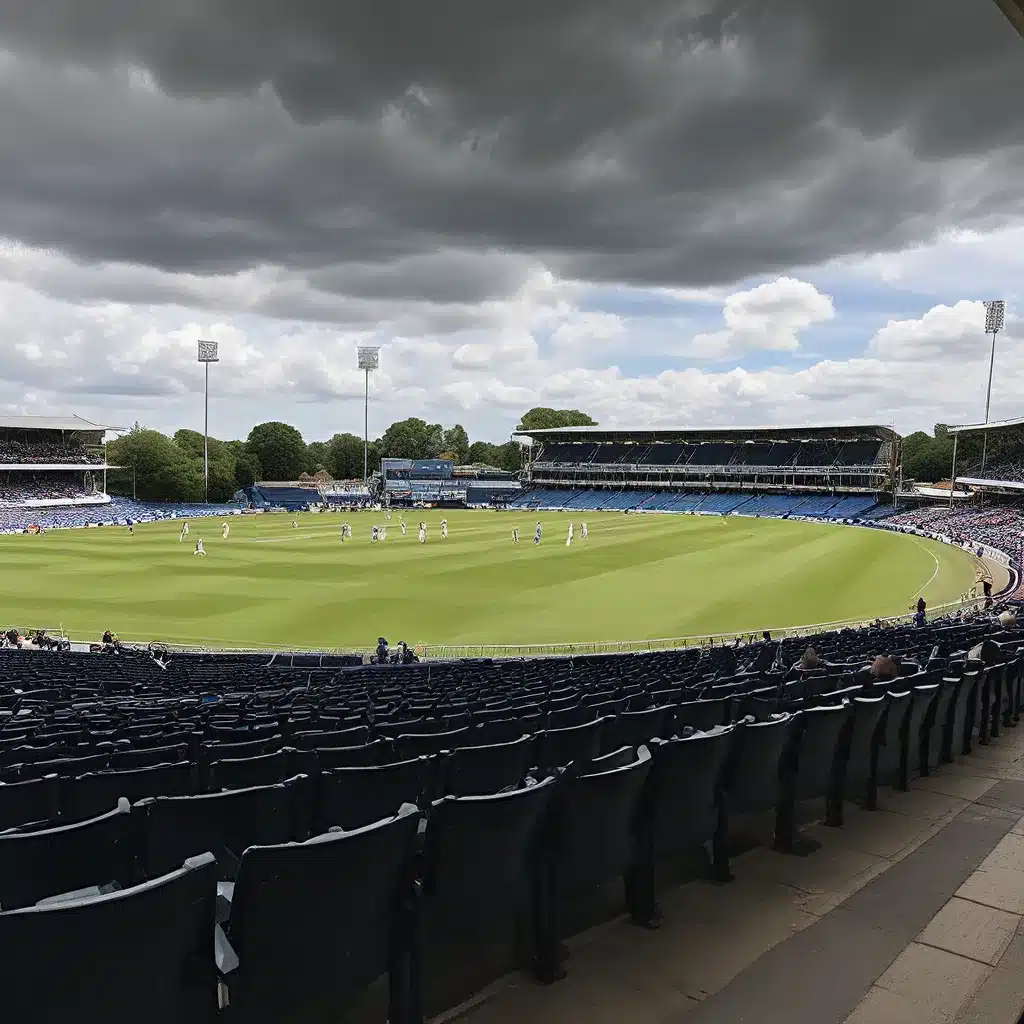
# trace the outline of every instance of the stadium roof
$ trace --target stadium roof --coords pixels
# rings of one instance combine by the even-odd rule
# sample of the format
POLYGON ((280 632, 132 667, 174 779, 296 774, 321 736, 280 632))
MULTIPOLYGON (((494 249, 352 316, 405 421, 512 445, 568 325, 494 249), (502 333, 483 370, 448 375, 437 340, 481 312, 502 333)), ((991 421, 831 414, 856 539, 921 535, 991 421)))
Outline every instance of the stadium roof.
POLYGON ((622 442, 627 441, 655 442, 690 441, 698 440, 725 441, 828 439, 850 440, 863 439, 895 440, 900 437, 892 428, 879 425, 855 425, 811 426, 798 426, 738 427, 624 428, 606 428, 598 426, 584 426, 513 431, 513 436, 537 438, 543 440, 566 441, 622 442))
POLYGON ((991 421, 987 423, 967 424, 948 426, 948 432, 952 434, 986 431, 993 431, 1002 429, 1020 427, 1024 426, 1024 417, 997 421, 991 421))
POLYGON ((995 0, 996 3, 1019 33, 1024 37, 1024 0, 995 0))
POLYGON ((1024 482, 1008 480, 988 479, 971 477, 957 476, 957 483, 965 484, 980 489, 1000 489, 1014 491, 1024 491, 1024 482))
POLYGON ((94 423, 76 415, 68 416, 34 416, 30 415, 14 416, 0 416, 0 429, 84 431, 103 431, 124 429, 116 427, 94 423))

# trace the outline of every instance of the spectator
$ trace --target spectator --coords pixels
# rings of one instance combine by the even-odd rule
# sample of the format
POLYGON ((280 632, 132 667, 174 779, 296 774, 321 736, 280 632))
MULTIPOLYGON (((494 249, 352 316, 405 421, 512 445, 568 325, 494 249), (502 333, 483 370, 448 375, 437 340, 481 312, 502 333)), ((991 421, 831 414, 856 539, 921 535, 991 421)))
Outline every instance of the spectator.
POLYGON ((899 677, 900 671, 900 665, 898 659, 889 655, 879 655, 873 661, 870 666, 869 672, 872 679, 878 682, 890 681, 899 677))

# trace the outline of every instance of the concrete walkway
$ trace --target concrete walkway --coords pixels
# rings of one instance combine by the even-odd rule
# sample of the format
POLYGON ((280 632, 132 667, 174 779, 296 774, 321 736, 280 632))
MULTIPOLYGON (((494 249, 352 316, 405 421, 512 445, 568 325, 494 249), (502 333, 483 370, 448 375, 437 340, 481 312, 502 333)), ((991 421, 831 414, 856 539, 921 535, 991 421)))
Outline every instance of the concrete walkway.
POLYGON ((655 933, 638 929, 621 918, 572 939, 568 978, 551 987, 540 986, 524 975, 509 976, 438 1020, 460 1019, 475 1024, 550 1024, 581 1021, 587 1024, 741 1024, 969 1024, 1017 1024, 1024 1005, 1024 729, 1018 727, 931 778, 915 780, 909 793, 882 790, 878 812, 851 811, 844 829, 813 828, 806 830, 824 845, 808 858, 790 857, 760 847, 734 860, 735 882, 723 888, 696 881, 663 894, 664 924, 655 933))

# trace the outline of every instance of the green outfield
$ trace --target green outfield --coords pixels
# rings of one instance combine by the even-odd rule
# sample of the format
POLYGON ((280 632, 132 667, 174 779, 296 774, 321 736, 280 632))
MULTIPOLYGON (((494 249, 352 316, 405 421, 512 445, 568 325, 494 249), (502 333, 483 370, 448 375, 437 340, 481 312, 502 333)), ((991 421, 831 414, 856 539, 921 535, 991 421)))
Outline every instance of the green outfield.
POLYGON ((665 638, 903 614, 921 592, 932 605, 955 600, 974 583, 974 562, 959 549, 887 532, 767 519, 597 513, 588 516, 589 538, 579 538, 579 514, 542 513, 543 543, 532 544, 537 512, 447 512, 451 536, 440 538, 441 511, 404 513, 410 530, 404 538, 395 512, 383 543, 370 544, 370 525, 384 522, 383 513, 300 515, 295 529, 289 515, 231 517, 229 539, 221 538, 221 520, 192 520, 190 538, 179 543, 180 522, 139 525, 132 537, 124 527, 61 531, 0 537, 4 581, 0 620, 7 625, 62 627, 75 639, 96 638, 108 627, 125 639, 241 646, 272 644, 372 647, 378 635, 415 644, 536 644, 665 638), (339 528, 344 517, 353 524, 354 539, 342 543, 339 528), (577 538, 571 547, 564 546, 569 519, 577 522, 577 538), (416 523, 428 522, 427 544, 417 542, 416 523), (192 554, 197 537, 205 541, 206 559, 192 554), (511 542, 517 525, 521 542, 511 542))

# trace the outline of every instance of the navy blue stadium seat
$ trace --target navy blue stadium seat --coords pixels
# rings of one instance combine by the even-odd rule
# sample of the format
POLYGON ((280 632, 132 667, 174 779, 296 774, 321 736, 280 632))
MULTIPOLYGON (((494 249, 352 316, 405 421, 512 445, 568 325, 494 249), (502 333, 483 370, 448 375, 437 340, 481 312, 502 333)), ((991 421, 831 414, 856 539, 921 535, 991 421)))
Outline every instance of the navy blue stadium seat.
POLYGON ((0 961, 4 966, 3 1003, 5 1020, 53 1022, 88 1019, 107 1024, 185 1024, 211 1024, 217 1013, 216 967, 214 953, 216 863, 208 853, 159 878, 123 890, 0 913, 0 961))
POLYGON ((442 762, 443 782, 443 793, 459 796, 480 795, 499 792, 508 788, 518 786, 533 763, 535 743, 531 736, 524 735, 510 742, 476 746, 467 746, 454 749, 442 762))
POLYGON ((356 996, 379 976, 388 974, 390 991, 389 1021, 409 1020, 409 978, 415 975, 415 852, 419 813, 415 807, 405 806, 395 816, 354 831, 331 832, 299 844, 250 847, 243 853, 235 884, 223 891, 231 907, 224 927, 239 964, 225 976, 232 1011, 251 1024, 276 1024, 284 1020, 342 1020, 356 996))
MULTIPOLYGON (((582 774, 568 773, 560 780, 547 811, 542 843, 542 866, 539 880, 537 973, 541 981, 552 982, 564 973, 560 947, 562 937, 561 904, 566 897, 585 891, 619 876, 625 880, 637 857, 640 839, 639 811, 641 795, 651 764, 651 756, 646 747, 627 747, 591 761, 582 774)), ((636 903, 630 909, 636 921, 654 923, 645 917, 646 904, 636 903)), ((630 890, 626 885, 627 902, 630 890)))
POLYGON ((124 888, 133 882, 134 868, 129 804, 123 800, 119 805, 99 817, 78 823, 22 833, 0 834, 0 910, 28 907, 46 898, 93 888, 124 888))
POLYGON ((138 837, 140 865, 146 878, 154 878, 171 870, 174 865, 203 852, 212 852, 217 858, 219 879, 234 879, 244 849, 253 845, 272 845, 304 840, 308 837, 310 809, 312 801, 311 782, 306 776, 299 776, 277 784, 232 790, 216 793, 147 798, 136 803, 133 809, 134 831, 138 837))
POLYGON ((61 805, 68 820, 82 820, 102 814, 117 806, 119 798, 126 798, 130 803, 148 796, 177 796, 192 792, 195 787, 195 769, 187 760, 174 764, 165 764, 125 771, 109 771, 86 774, 61 782, 61 805))
POLYGON ((325 832, 335 825, 348 830, 360 828, 395 814, 402 804, 418 805, 433 784, 434 760, 426 755, 391 764, 356 767, 341 767, 322 771, 317 780, 313 825, 313 832, 325 832))

